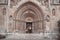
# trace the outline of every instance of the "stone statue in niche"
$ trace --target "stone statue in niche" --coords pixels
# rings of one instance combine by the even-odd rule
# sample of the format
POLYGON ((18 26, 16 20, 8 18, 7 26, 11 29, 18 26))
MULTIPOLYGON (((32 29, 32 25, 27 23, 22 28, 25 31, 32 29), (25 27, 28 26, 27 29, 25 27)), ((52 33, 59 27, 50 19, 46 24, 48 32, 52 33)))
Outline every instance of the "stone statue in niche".
POLYGON ((50 20, 50 16, 48 14, 46 17, 46 21, 49 22, 50 20))
POLYGON ((6 13, 6 8, 4 6, 3 11, 3 15, 7 14, 6 13))
POLYGON ((48 0, 44 0, 44 4, 46 7, 50 7, 49 6, 48 0))
POLYGON ((15 2, 14 0, 9 0, 11 1, 10 6, 12 8, 15 2))
POLYGON ((55 9, 53 7, 52 11, 52 15, 55 16, 55 9))
POLYGON ((17 5, 19 1, 22 1, 20 0, 10 0, 11 2, 10 6, 12 9, 12 7, 17 5))
POLYGON ((12 19, 12 15, 10 15, 9 17, 10 21, 12 19))

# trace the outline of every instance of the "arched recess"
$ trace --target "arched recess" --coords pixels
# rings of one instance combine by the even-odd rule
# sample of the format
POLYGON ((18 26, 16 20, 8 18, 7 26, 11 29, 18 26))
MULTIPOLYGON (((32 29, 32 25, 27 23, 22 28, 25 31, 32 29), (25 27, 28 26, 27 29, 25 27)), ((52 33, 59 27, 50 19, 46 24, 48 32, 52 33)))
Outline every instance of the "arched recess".
POLYGON ((25 31, 26 29, 26 22, 32 22, 32 33, 37 33, 44 32, 45 27, 44 26, 44 17, 42 9, 37 5, 35 3, 28 1, 30 2, 27 2, 19 6, 17 10, 15 11, 13 19, 14 23, 14 29, 17 30, 19 31, 17 32, 23 33, 27 32, 25 31))

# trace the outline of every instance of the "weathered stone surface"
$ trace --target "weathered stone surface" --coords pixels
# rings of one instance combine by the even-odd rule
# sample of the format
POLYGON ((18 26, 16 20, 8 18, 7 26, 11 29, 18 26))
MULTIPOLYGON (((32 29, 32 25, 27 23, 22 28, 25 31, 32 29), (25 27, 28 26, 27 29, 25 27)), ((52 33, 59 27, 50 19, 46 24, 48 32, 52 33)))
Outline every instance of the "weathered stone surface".
POLYGON ((2 4, 0 5, 0 29, 2 32, 5 32, 5 30, 8 30, 6 32, 8 32, 8 33, 13 33, 14 32, 14 33, 19 33, 19 34, 13 34, 13 35, 10 35, 5 39, 4 40, 13 40, 14 39, 14 40, 32 40, 33 39, 33 40, 55 40, 55 38, 57 38, 57 33, 58 33, 58 26, 57 26, 57 21, 60 20, 60 6, 56 4, 56 6, 55 5, 52 5, 50 4, 52 2, 49 0, 47 1, 47 0, 10 0, 8 1, 8 6, 7 5, 2 5, 2 4), (35 35, 34 34, 32 35, 32 34, 27 34, 25 36, 26 30, 27 30, 26 26, 27 26, 26 22, 32 22, 32 25, 31 25, 32 26, 32 33, 40 33, 35 35), (6 7, 7 10, 6 10, 6 15, 3 15, 5 13, 3 12, 3 8, 6 7), (54 9, 55 11, 54 12, 52 11, 54 9), (43 31, 44 35, 42 34, 43 31), (21 34, 21 33, 24 33, 24 34, 21 34), (50 33, 52 33, 51 35, 50 33), (14 38, 14 36, 16 37, 14 38), (24 38, 27 37, 27 38, 24 38), (53 15, 53 14, 55 14, 53 15), (49 15, 47 16, 47 15, 49 15), (48 33, 46 34, 46 33, 48 33), (18 36, 18 35, 20 35, 18 36), (10 38, 12 38, 10 39, 10 38), (17 38, 15 39, 15 38, 17 38), (49 17, 48 16, 49 16, 49 17), (47 21, 48 20, 48 21, 47 21), (40 35, 41 34, 41 35, 40 35), (18 38, 18 39, 17 39, 18 38), (35 39, 36 38, 36 39, 35 39))
POLYGON ((14 34, 10 34, 3 40, 56 40, 57 39, 56 35, 52 35, 52 34, 47 36, 47 33, 45 36, 45 32, 43 35, 43 33, 39 34, 25 34, 13 33, 14 34))

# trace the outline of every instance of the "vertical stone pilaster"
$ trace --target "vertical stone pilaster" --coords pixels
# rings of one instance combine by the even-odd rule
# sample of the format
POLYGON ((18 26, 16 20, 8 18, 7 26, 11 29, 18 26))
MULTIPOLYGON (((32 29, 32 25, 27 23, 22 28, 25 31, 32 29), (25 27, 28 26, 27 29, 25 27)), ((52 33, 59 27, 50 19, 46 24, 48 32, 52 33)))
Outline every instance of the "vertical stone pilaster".
POLYGON ((9 12, 10 4, 10 0, 8 0, 7 10, 6 15, 5 21, 6 19, 5 24, 5 25, 7 29, 7 32, 9 32, 9 12))

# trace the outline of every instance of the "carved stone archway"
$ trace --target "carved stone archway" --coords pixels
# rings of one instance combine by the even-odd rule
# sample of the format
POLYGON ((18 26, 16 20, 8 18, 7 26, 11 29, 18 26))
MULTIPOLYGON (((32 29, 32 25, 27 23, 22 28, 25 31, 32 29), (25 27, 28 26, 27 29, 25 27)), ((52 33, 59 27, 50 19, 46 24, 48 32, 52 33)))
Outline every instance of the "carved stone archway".
POLYGON ((23 33, 27 32, 26 31, 26 22, 32 22, 32 33, 37 33, 44 32, 45 27, 44 26, 44 16, 41 8, 34 3, 29 1, 30 2, 27 2, 18 7, 18 8, 14 14, 14 19, 13 17, 14 21, 14 26, 15 24, 14 29, 14 30, 18 30, 18 32, 23 33))

